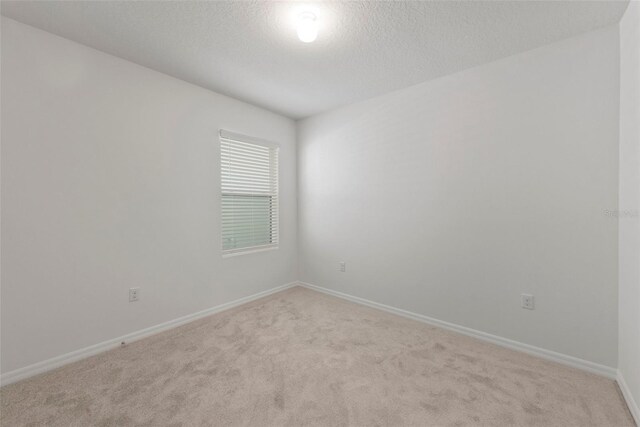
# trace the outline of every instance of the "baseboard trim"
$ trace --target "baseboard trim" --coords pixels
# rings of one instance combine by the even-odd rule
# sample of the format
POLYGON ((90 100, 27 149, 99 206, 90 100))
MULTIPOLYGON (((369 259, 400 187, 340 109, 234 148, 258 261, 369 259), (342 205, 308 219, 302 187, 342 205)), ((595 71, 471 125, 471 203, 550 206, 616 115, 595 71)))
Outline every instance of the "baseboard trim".
POLYGON ((303 282, 299 282, 300 286, 340 298, 356 303, 378 309, 435 326, 456 332, 511 349, 519 351, 606 377, 612 379, 616 379, 617 374, 617 370, 614 368, 538 347, 512 340, 473 329, 390 306, 315 285, 303 282))
POLYGON ((629 409, 635 421, 637 426, 640 426, 640 409, 631 392, 620 370, 617 370, 617 375, 616 380, 629 409))
POLYGON ((613 379, 617 381, 636 423, 640 425, 640 412, 621 373, 614 368, 581 359, 571 356, 537 347, 430 317, 361 298, 305 282, 292 282, 283 285, 188 315, 65 354, 5 373, 0 375, 0 385, 4 386, 100 353, 118 347, 122 341, 133 342, 182 325, 238 306, 287 289, 298 285, 310 289, 363 305, 378 309, 483 340, 508 348, 520 351, 546 359, 613 379))
POLYGON ((298 282, 292 282, 287 284, 279 286, 242 298, 172 320, 147 328, 65 354, 36 363, 28 366, 4 373, 0 375, 0 385, 4 386, 54 369, 89 357, 120 346, 123 341, 128 343, 139 340, 176 327, 238 306, 287 289, 298 285, 298 282))

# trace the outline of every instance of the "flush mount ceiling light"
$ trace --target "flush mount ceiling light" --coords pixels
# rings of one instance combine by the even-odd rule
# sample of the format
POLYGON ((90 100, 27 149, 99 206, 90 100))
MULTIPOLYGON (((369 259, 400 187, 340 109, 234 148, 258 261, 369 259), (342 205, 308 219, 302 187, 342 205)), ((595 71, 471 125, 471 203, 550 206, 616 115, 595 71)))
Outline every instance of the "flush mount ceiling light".
POLYGON ((309 43, 315 41, 317 37, 318 33, 318 23, 315 14, 308 12, 303 12, 298 16, 297 25, 297 34, 299 38, 302 42, 309 43))

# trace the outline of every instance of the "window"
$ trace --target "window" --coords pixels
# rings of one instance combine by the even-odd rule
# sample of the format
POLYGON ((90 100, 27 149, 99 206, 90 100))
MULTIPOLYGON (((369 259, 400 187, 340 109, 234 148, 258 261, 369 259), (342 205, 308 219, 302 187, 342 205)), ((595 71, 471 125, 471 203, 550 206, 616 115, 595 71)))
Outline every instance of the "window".
POLYGON ((222 130, 220 131, 221 165, 222 246, 223 256, 227 255, 264 249, 277 248, 279 235, 278 226, 278 145, 222 130))

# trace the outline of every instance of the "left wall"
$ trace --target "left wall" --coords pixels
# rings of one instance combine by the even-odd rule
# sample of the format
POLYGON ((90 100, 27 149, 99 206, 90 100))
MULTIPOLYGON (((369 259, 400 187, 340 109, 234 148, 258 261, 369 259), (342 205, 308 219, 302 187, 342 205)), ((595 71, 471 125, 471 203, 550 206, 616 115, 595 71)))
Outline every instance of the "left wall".
POLYGON ((297 280, 295 123, 291 119, 201 88, 3 17, 2 22, 2 106, 1 199, 2 206, 1 371, 3 375, 27 366, 297 280), (222 128, 280 143, 281 234, 279 250, 221 258, 218 129, 222 128), (128 288, 141 287, 139 302, 128 303, 128 288))

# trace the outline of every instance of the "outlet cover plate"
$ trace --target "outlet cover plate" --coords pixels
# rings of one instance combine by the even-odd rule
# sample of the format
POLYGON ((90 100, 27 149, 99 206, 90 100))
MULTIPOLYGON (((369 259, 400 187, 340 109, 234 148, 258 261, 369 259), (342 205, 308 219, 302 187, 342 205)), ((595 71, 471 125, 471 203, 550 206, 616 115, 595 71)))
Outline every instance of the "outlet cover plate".
POLYGON ((521 306, 526 309, 533 310, 535 309, 534 296, 529 294, 522 294, 521 297, 521 306))

